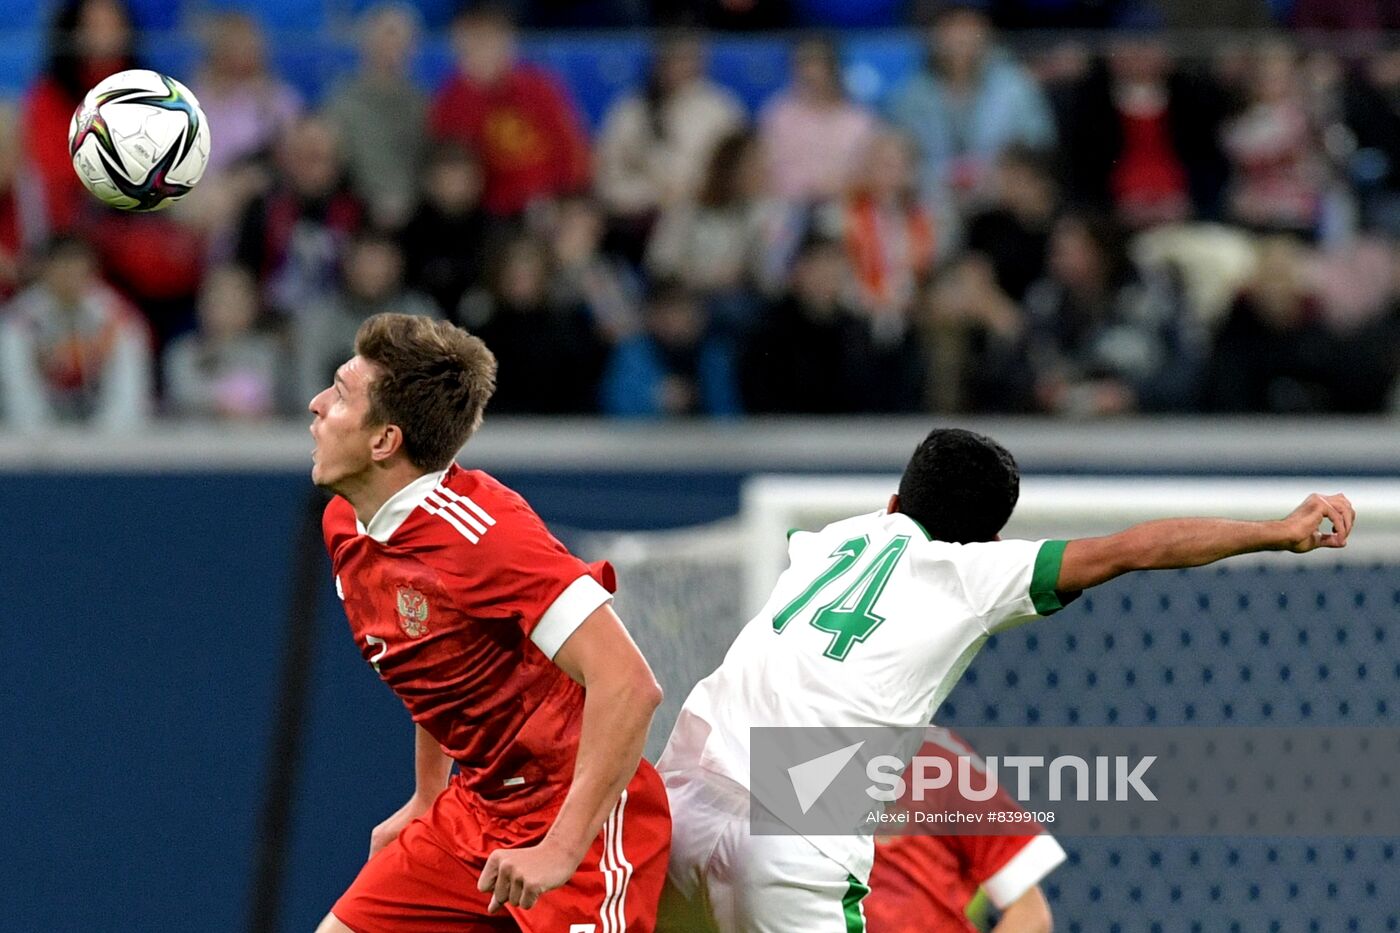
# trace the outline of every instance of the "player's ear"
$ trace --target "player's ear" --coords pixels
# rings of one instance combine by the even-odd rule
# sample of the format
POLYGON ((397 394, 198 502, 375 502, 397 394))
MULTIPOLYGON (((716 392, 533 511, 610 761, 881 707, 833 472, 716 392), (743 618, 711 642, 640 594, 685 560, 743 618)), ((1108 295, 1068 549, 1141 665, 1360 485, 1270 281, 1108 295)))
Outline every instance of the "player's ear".
POLYGON ((891 496, 887 505, 887 513, 890 514, 898 513, 900 510, 900 503, 898 494, 896 493, 891 496))
POLYGON ((403 433, 397 425, 391 424, 385 424, 377 431, 371 446, 371 458, 381 463, 403 448, 403 433))

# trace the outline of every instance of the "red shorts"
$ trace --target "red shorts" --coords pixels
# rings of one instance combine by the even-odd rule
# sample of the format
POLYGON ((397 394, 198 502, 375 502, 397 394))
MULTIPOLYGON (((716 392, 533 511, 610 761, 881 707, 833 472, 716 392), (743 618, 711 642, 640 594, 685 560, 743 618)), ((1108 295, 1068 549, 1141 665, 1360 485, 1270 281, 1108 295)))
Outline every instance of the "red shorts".
POLYGON ((493 916, 486 913, 491 895, 476 888, 488 855, 514 834, 506 848, 535 844, 548 826, 537 827, 528 839, 510 831, 510 824, 492 819, 480 800, 453 782, 427 814, 409 824, 396 840, 370 859, 331 912, 356 933, 454 933, 521 930, 525 933, 651 933, 655 926, 657 909, 667 869, 671 830, 670 816, 663 783, 653 767, 644 760, 569 883, 543 895, 529 911, 510 906, 493 916))

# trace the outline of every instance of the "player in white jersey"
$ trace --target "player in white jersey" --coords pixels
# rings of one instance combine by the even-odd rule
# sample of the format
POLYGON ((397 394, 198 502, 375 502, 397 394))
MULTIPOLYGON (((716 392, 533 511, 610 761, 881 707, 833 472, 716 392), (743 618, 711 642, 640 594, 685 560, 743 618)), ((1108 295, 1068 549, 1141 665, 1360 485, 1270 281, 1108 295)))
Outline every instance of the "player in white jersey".
POLYGON ((658 767, 667 785, 674 823, 667 914, 683 918, 669 928, 689 931, 712 924, 725 933, 849 933, 865 929, 861 905, 874 855, 873 836, 750 835, 749 829, 750 728, 774 726, 925 726, 989 635, 1055 612, 1085 589, 1134 570, 1194 567, 1248 552, 1344 547, 1356 513, 1343 495, 1313 495, 1282 521, 1256 522, 1189 518, 1148 522, 1106 537, 1061 541, 998 540, 1019 496, 1019 472, 1010 454, 989 438, 953 428, 933 431, 916 450, 886 511, 841 520, 815 533, 796 532, 790 537, 790 562, 763 609, 739 634, 720 667, 695 687, 683 707, 658 767))

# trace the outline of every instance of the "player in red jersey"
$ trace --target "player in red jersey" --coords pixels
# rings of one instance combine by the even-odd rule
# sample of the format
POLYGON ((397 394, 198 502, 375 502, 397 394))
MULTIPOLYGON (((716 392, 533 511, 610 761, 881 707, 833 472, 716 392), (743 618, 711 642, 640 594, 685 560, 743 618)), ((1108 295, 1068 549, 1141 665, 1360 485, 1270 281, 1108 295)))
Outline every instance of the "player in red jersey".
POLYGON ((449 323, 402 315, 377 315, 360 327, 354 357, 338 369, 333 384, 312 400, 313 482, 337 494, 324 513, 325 540, 352 633, 365 659, 405 704, 416 724, 415 793, 401 809, 373 830, 370 860, 318 928, 318 933, 435 933, 516 929, 532 933, 629 933, 652 930, 667 863, 671 825, 662 781, 640 754, 661 692, 651 671, 610 606, 613 575, 607 564, 585 565, 556 541, 522 498, 485 473, 460 469, 453 459, 478 425, 495 383, 495 359, 481 341, 449 323))
MULTIPOLYGON (((1049 905, 1038 886, 1041 880, 1065 860, 1065 852, 1035 821, 1018 820, 1013 824, 1027 831, 1014 835, 906 835, 878 837, 869 893, 863 904, 868 933, 978 933, 979 928, 968 919, 967 910, 980 887, 1001 915, 991 933, 1050 933, 1053 923, 1049 905)), ((959 756, 968 757, 979 771, 985 767, 981 759, 959 736, 944 727, 929 727, 918 756, 943 757, 955 765, 959 756)), ((993 797, 976 808, 1026 815, 1020 806, 1001 788, 993 797)), ((954 792, 949 791, 947 809, 967 808, 954 792)), ((936 797, 925 808, 933 811, 940 808, 936 797)))

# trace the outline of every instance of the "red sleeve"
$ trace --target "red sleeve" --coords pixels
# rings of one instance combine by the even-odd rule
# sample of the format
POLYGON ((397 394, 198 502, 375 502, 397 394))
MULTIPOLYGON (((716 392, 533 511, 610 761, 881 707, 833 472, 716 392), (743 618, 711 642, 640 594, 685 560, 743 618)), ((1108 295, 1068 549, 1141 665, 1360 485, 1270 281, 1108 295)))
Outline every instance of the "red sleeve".
POLYGON ((605 562, 588 564, 573 555, 549 532, 542 521, 518 495, 500 486, 479 489, 463 496, 463 506, 480 521, 490 523, 477 544, 464 543, 464 559, 455 570, 461 579, 456 598, 464 611, 475 618, 508 621, 518 625, 547 656, 552 658, 564 642, 592 612, 610 600, 617 584, 612 566, 605 562))
POLYGON ((48 222, 53 230, 59 232, 71 229, 76 221, 84 191, 73 167, 68 150, 68 128, 76 105, 60 88, 47 79, 42 79, 32 89, 25 103, 23 118, 23 149, 26 162, 39 178, 43 188, 48 222))
POLYGON ((967 877, 980 886, 992 877, 1035 838, 1035 834, 1017 836, 999 835, 995 836, 955 835, 948 837, 949 844, 956 848, 966 869, 967 877))
MULTIPOLYGON (((957 856, 966 879, 984 888, 995 906, 1005 909, 1062 862, 1065 856, 1059 844, 1034 821, 1019 823, 1031 832, 1019 835, 950 835, 944 839, 957 856)), ((944 729, 940 740, 927 742, 920 754, 972 753, 971 747, 952 731, 944 729)), ((1001 787, 984 806, 991 810, 1019 813, 1024 809, 1001 787)))
POLYGON ((336 551, 342 543, 357 534, 357 521, 353 508, 348 501, 336 495, 327 505, 323 513, 322 521, 323 535, 328 554, 333 558, 336 551))

